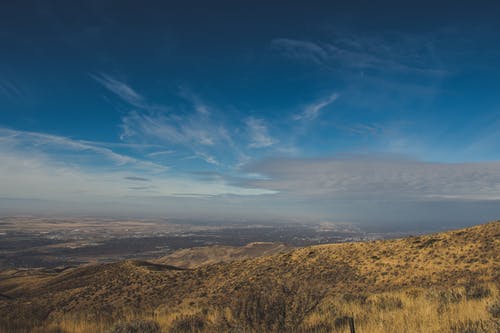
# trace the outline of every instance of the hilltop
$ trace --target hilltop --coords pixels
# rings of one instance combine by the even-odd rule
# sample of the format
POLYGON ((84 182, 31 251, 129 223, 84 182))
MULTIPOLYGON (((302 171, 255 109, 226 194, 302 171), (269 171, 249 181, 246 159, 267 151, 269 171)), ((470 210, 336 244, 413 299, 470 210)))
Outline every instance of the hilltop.
POLYGON ((292 250, 281 245, 263 246, 266 250, 257 252, 271 255, 249 258, 254 255, 253 245, 241 251, 243 259, 234 260, 236 249, 209 248, 188 250, 153 262, 133 260, 58 270, 13 270, 0 273, 0 323, 5 330, 26 329, 49 324, 77 332, 98 332, 110 327, 116 321, 130 320, 136 317, 156 320, 163 329, 174 331, 181 328, 215 331, 228 331, 239 327, 244 331, 281 331, 300 330, 310 332, 329 332, 335 329, 343 330, 338 319, 346 315, 354 315, 362 332, 390 332, 409 328, 401 325, 417 325, 419 319, 411 317, 427 311, 428 318, 450 316, 447 324, 433 323, 434 328, 419 324, 418 332, 430 332, 461 325, 482 325, 484 332, 493 332, 498 326, 498 314, 487 312, 497 302, 500 277, 500 221, 465 229, 422 236, 391 240, 311 246, 292 250), (222 257, 231 260, 207 265, 199 265, 207 253, 222 252, 222 257), (408 318, 399 321, 394 315, 398 310, 408 318), (195 268, 187 269, 161 263, 176 263, 195 268), (462 316, 453 319, 452 313, 458 313, 462 316))

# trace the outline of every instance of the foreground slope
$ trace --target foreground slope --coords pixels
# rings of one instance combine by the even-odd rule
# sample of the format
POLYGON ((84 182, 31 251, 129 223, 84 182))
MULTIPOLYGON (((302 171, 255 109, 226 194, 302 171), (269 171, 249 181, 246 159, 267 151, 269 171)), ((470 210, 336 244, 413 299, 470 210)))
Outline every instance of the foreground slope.
MULTIPOLYGON (((495 312, 488 310, 497 302, 499 282, 500 222, 494 222, 470 228, 430 235, 393 240, 313 246, 262 257, 203 266, 193 269, 182 269, 171 266, 141 261, 130 261, 67 269, 63 271, 11 271, 0 273, 0 324, 8 331, 41 327, 49 323, 63 327, 70 331, 102 331, 118 320, 128 320, 134 317, 151 318, 162 323, 162 328, 176 331, 178 325, 188 330, 229 331, 239 328, 245 331, 323 331, 342 330, 341 316, 355 314, 361 330, 376 332, 375 327, 382 327, 381 332, 391 332, 391 327, 406 330, 382 315, 386 311, 411 311, 409 316, 423 307, 435 306, 436 315, 442 317, 448 312, 458 313, 467 307, 482 307, 481 313, 477 315, 471 325, 483 325, 483 332, 495 332, 498 322, 495 312), (384 328, 384 321, 393 325, 384 328), (179 324, 184 319, 188 322, 179 324)), ((447 329, 460 324, 464 318, 449 318, 447 329)), ((420 327, 422 332, 434 330, 420 327)), ((402 320, 411 323, 410 318, 402 320)))

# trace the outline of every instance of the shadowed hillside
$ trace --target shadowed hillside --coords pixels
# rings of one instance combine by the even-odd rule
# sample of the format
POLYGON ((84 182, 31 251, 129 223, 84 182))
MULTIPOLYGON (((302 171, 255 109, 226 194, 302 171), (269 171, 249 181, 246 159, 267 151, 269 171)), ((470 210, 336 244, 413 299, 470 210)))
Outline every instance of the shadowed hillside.
MULTIPOLYGON (((345 332, 343 317, 354 316, 359 332, 496 332, 499 327, 500 306, 498 293, 500 278, 500 221, 461 230, 395 240, 313 246, 255 258, 201 266, 193 269, 183 269, 157 263, 130 261, 53 271, 35 270, 2 272, 0 277, 0 323, 6 332, 34 331, 36 327, 52 328, 70 332, 96 332, 119 329, 117 322, 131 322, 135 319, 165 332, 224 332, 228 331, 255 332, 345 332)), ((178 263, 190 267, 199 266, 209 250, 203 249, 203 255, 193 254, 200 250, 185 251, 193 256, 179 256, 178 263), (187 264, 186 257, 193 260, 187 264)), ((175 264, 176 257, 170 257, 161 261, 175 264)), ((223 257, 233 257, 234 251, 224 251, 223 257)), ((282 248, 270 248, 271 252, 281 252, 282 248)))

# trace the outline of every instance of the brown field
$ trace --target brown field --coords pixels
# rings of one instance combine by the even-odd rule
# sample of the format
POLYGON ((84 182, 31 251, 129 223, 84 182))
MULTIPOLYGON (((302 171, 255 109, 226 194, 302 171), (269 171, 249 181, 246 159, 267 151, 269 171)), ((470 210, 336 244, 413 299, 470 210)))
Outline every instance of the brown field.
MULTIPOLYGON (((356 332, 446 332, 467 333, 500 331, 500 260, 500 221, 456 231, 394 240, 312 246, 261 257, 219 263, 188 269, 137 260, 72 268, 64 270, 10 270, 0 273, 0 331, 5 332, 277 332, 348 332, 344 317, 355 317, 356 332)), ((216 261, 215 254, 208 259, 216 261)))

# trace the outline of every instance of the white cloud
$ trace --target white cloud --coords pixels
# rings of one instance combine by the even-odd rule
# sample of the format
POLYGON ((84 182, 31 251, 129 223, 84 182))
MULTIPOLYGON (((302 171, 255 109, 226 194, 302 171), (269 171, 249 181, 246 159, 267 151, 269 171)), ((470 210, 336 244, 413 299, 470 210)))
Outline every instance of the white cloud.
POLYGON ((134 106, 139 107, 145 107, 145 105, 143 97, 127 84, 116 79, 108 75, 102 73, 98 75, 91 75, 91 77, 101 84, 110 91, 119 97, 126 102, 134 106))
MULTIPOLYGON (((133 111, 124 116, 121 124, 122 132, 120 137, 124 142, 158 145, 164 148, 160 151, 174 151, 181 156, 195 156, 215 166, 232 168, 245 158, 245 154, 240 150, 240 146, 233 140, 233 136, 239 131, 237 127, 233 127, 230 131, 225 125, 219 114, 212 112, 207 113, 193 110, 195 112, 185 112, 178 114, 166 112, 145 111, 141 112, 133 111)), ((153 157, 166 154, 166 153, 153 153, 147 156, 153 157)))
MULTIPOLYGON (((375 219, 380 223, 390 221, 433 222, 437 216, 451 223, 455 221, 483 221, 494 217, 499 211, 496 201, 500 200, 500 162, 482 163, 444 163, 421 162, 390 155, 320 159, 277 159, 265 160, 243 168, 247 176, 236 174, 230 177, 221 173, 214 177, 194 177, 190 175, 156 172, 155 165, 145 165, 139 160, 120 157, 90 145, 66 138, 46 134, 0 129, 0 198, 52 200, 71 204, 61 206, 93 213, 98 205, 103 213, 130 212, 137 214, 168 214, 173 211, 178 216, 188 216, 194 212, 202 216, 227 217, 229 207, 234 216, 272 216, 306 216, 310 218, 326 217, 369 222, 375 219), (98 160, 97 165, 82 162, 89 153, 98 160)), ((204 158, 208 163, 218 161, 209 154, 201 153, 194 158, 204 158)), ((41 203, 50 211, 54 203, 41 203)), ((9 201, 0 204, 10 209, 9 201)), ((30 211, 19 206, 22 212, 30 211)))
POLYGON ((10 99, 25 99, 26 95, 22 88, 14 81, 5 79, 0 79, 0 95, 2 95, 10 99))
POLYGON ((27 154, 9 151, 6 151, 2 149, 0 153, 0 182, 2 185, 0 188, 0 196, 10 198, 25 198, 50 200, 57 199, 74 200, 77 198, 83 198, 94 195, 97 197, 108 196, 117 196, 121 194, 118 188, 109 182, 111 174, 107 175, 102 174, 97 177, 90 173, 86 174, 81 172, 78 167, 71 167, 62 162, 53 160, 41 153, 35 153, 27 154))
POLYGON ((319 199, 340 200, 418 200, 460 199, 465 200, 500 200, 500 162, 480 163, 442 163, 422 162, 390 156, 380 157, 369 157, 364 157, 313 159, 278 159, 263 161, 250 167, 248 171, 258 173, 268 177, 268 179, 246 182, 250 186, 282 192, 288 195, 304 197, 313 200, 319 199))
POLYGON ((317 118, 320 114, 321 110, 322 110, 331 104, 339 98, 339 94, 335 93, 332 94, 326 98, 316 102, 307 106, 302 113, 294 115, 293 118, 295 120, 313 120, 317 118))
POLYGON ((216 158, 206 153, 202 152, 198 152, 197 151, 196 156, 200 158, 206 162, 210 164, 216 165, 220 165, 216 158))
POLYGON ((135 111, 123 116, 121 127, 122 129, 121 140, 135 140, 147 142, 153 142, 157 144, 176 145, 183 145, 187 147, 204 146, 212 146, 218 143, 223 143, 227 141, 227 137, 220 132, 217 125, 211 121, 201 117, 196 114, 184 116, 179 116, 166 113, 135 112, 135 111))
MULTIPOLYGON (((92 75, 94 79, 123 100, 136 108, 122 117, 120 126, 121 130, 120 139, 128 146, 156 147, 162 149, 159 151, 170 151, 174 149, 182 155, 200 158, 210 164, 222 167, 239 168, 251 158, 246 152, 246 148, 264 148, 272 146, 280 142, 269 134, 268 127, 263 119, 247 118, 240 122, 232 120, 231 129, 226 124, 227 119, 221 113, 209 106, 196 94, 185 88, 180 87, 179 96, 189 102, 191 108, 187 110, 182 108, 177 112, 165 106, 153 105, 130 86, 106 74, 92 75)), ((313 105, 304 117, 313 118, 325 105, 318 105, 315 110, 313 105)), ((167 154, 151 152, 147 156, 152 157, 160 156, 167 154)), ((276 147, 281 152, 285 152, 288 147, 276 147)), ((332 103, 326 100, 327 104, 332 103)))
MULTIPOLYGON (((228 184, 223 178, 210 181, 202 181, 176 174, 165 173, 166 168, 158 164, 115 153, 109 149, 92 146, 68 138, 40 133, 16 131, 7 129, 0 129, 0 197, 7 198, 56 200, 77 202, 82 205, 103 200, 120 200, 127 202, 129 196, 182 196, 188 194, 195 194, 203 196, 232 195, 256 195, 272 193, 273 191, 244 188, 228 184), (137 191, 138 186, 130 186, 131 181, 147 181, 149 185, 137 191)), ((218 162, 211 156, 202 153, 198 156, 210 163, 218 162)))
POLYGON ((265 190, 241 188, 227 184, 222 180, 206 181, 199 181, 181 177, 152 175, 147 178, 136 176, 130 178, 128 171, 105 172, 87 170, 86 168, 70 166, 40 154, 29 156, 12 152, 1 151, 0 156, 0 197, 7 198, 23 198, 53 200, 82 200, 81 204, 98 201, 103 199, 108 200, 120 199, 127 201, 126 197, 131 195, 164 196, 181 196, 187 194, 207 195, 207 196, 232 194, 237 195, 259 195, 273 192, 265 190), (130 186, 130 181, 132 179, 148 179, 148 183, 152 184, 147 192, 136 193, 130 186))
POLYGON ((271 146, 277 143, 277 140, 271 137, 268 131, 266 124, 263 119, 258 119, 251 117, 246 120, 246 123, 250 140, 249 146, 253 148, 263 148, 271 146))
POLYGON ((329 55, 327 51, 321 46, 313 42, 301 40, 290 39, 284 38, 274 39, 271 43, 272 48, 284 53, 287 57, 309 61, 319 64, 323 62, 329 55))
POLYGON ((79 159, 83 158, 84 154, 88 154, 102 158, 112 162, 117 166, 124 166, 156 172, 166 171, 169 167, 149 161, 139 159, 126 155, 118 153, 109 148, 98 145, 85 141, 74 140, 66 137, 36 132, 20 131, 3 128, 0 128, 0 148, 28 152, 33 150, 55 155, 66 156, 68 151, 75 152, 80 154, 79 159))
POLYGON ((365 69, 388 71, 402 73, 409 73, 432 76, 441 76, 445 73, 442 68, 441 60, 436 55, 434 44, 429 36, 394 33, 364 36, 358 35, 337 35, 327 41, 317 42, 283 38, 271 40, 271 47, 289 58, 310 62, 331 69, 337 68, 356 70, 367 70, 365 69))
POLYGON ((155 157, 159 156, 170 155, 174 153, 176 151, 170 150, 160 150, 162 151, 157 151, 149 153, 148 154, 149 157, 155 157))
POLYGON ((211 114, 210 108, 198 95, 194 93, 190 90, 184 87, 183 86, 180 90, 180 95, 185 99, 191 103, 194 108, 195 111, 201 115, 208 116, 211 114))

